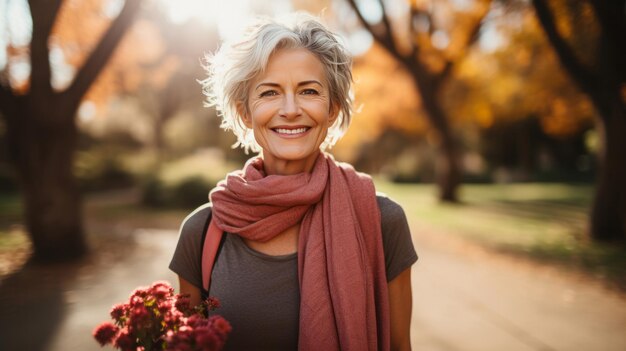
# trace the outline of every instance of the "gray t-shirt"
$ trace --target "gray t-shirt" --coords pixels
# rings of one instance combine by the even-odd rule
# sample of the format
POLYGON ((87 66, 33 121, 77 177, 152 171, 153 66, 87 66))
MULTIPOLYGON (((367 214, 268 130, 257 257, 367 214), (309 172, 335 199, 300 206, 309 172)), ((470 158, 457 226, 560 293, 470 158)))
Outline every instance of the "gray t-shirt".
MULTIPOLYGON (((297 350, 299 317, 299 294, 297 264, 297 253, 278 256, 270 256, 249 248, 238 235, 226 233, 224 244, 215 262, 212 274, 209 295, 220 299, 221 307, 214 312, 229 321, 233 328, 224 350, 297 350)), ((417 259, 404 211, 397 203, 382 195, 378 195, 377 200, 381 215, 382 234, 387 280, 391 281, 414 263, 417 259)), ((181 277, 198 287, 202 288, 201 257, 201 247, 204 225, 211 209, 208 204, 199 208, 189 215, 182 224, 179 241, 169 268, 181 277)))

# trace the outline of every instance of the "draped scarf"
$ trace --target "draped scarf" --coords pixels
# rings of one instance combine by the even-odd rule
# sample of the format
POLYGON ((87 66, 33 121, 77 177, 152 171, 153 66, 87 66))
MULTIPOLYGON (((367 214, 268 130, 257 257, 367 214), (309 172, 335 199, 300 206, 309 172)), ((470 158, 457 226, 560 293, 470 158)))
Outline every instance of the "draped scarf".
POLYGON ((350 165, 337 162, 330 155, 320 152, 312 171, 293 175, 265 175, 262 158, 256 157, 249 160, 243 169, 227 175, 210 194, 214 224, 222 231, 236 234, 250 240, 265 242, 300 222, 298 246, 298 274, 300 291, 299 350, 388 350, 390 343, 389 308, 380 219, 373 182, 369 176, 355 171, 350 165))

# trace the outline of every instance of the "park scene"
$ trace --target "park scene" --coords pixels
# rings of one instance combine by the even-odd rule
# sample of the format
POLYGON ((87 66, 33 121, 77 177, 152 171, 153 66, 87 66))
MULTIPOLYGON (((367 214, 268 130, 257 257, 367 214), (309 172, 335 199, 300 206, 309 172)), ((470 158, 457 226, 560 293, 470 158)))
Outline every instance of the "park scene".
POLYGON ((396 201, 404 210, 418 258, 411 271, 412 306, 410 343, 413 350, 626 350, 626 93, 626 2, 593 0, 279 0, 275 1, 117 0, 0 0, 0 350, 103 350, 91 333, 108 316, 113 305, 127 301, 133 289, 166 280, 178 290, 178 276, 168 268, 178 242, 181 223, 190 212, 209 201, 209 193, 227 173, 241 168, 253 154, 235 146, 237 137, 221 128, 218 110, 207 104, 203 89, 207 59, 223 42, 236 37, 257 16, 277 17, 299 11, 318 16, 340 39, 351 53, 355 111, 348 132, 328 151, 336 159, 372 176, 377 191, 396 201))

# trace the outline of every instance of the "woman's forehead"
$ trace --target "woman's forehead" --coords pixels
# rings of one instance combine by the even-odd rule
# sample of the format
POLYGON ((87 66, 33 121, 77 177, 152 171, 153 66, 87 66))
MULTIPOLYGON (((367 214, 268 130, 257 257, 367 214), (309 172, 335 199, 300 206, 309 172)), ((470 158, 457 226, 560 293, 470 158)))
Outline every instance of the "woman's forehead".
POLYGON ((318 57, 310 51, 304 48, 296 48, 292 49, 279 49, 270 56, 265 70, 260 73, 255 81, 258 82, 262 80, 283 79, 310 80, 315 80, 319 81, 323 84, 325 80, 325 67, 318 57))

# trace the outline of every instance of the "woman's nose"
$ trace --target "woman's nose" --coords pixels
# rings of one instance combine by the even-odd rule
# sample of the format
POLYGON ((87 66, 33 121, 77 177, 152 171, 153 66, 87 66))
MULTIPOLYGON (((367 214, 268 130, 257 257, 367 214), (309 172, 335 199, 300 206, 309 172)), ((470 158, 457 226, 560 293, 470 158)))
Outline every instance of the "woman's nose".
POLYGON ((302 113, 299 105, 294 94, 286 94, 283 99, 283 103, 279 112, 282 117, 289 118, 293 118, 298 116, 302 113))

